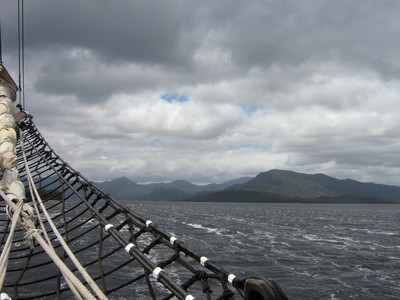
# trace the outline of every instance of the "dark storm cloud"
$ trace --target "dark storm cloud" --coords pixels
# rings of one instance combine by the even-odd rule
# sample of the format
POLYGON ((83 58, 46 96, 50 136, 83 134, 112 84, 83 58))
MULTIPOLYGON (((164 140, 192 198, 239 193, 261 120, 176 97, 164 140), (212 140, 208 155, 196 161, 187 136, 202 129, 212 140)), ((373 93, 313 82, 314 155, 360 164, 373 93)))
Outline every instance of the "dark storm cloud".
MULTIPOLYGON (((397 34, 400 30, 399 12, 400 2, 386 0, 378 1, 310 1, 306 0, 294 1, 176 1, 82 1, 42 0, 38 1, 25 1, 27 55, 33 60, 38 53, 45 62, 45 69, 40 69, 36 79, 36 87, 43 92, 69 94, 72 90, 78 98, 85 102, 104 101, 118 91, 130 92, 165 85, 159 77, 139 79, 131 72, 126 74, 122 69, 119 77, 114 73, 106 80, 106 69, 100 68, 101 64, 123 67, 127 64, 159 67, 161 72, 174 73, 175 85, 205 82, 219 76, 220 80, 229 76, 240 76, 249 68, 269 68, 275 66, 286 68, 303 64, 332 61, 344 64, 356 69, 371 69, 387 79, 400 76, 400 63, 397 53, 400 43, 397 34), (210 47, 217 47, 229 55, 237 69, 232 73, 220 72, 199 66, 194 57, 200 46, 208 42, 210 47), (97 77, 97 84, 92 87, 93 77, 97 77), (130 81, 133 85, 127 90, 130 81), (74 51, 79 54, 71 55, 74 51)), ((10 14, 15 13, 10 4, 4 5, 10 14)), ((5 26, 11 28, 13 20, 8 18, 5 26)), ((265 87, 273 88, 273 79, 265 87)), ((304 78, 310 74, 300 74, 304 78)))
POLYGON ((262 66, 266 67, 278 64, 288 65, 322 61, 338 61, 358 67, 375 68, 384 76, 399 76, 400 65, 397 50, 400 45, 397 35, 400 30, 400 22, 398 17, 400 10, 400 1, 394 1, 290 1, 256 1, 249 5, 248 2, 242 3, 241 8, 227 19, 226 34, 221 36, 227 49, 231 49, 233 59, 244 66, 262 66))
MULTIPOLYGON (((198 38, 190 33, 192 27, 192 6, 184 5, 182 1, 25 1, 25 29, 27 61, 39 60, 44 63, 35 75, 35 88, 43 93, 73 95, 85 102, 105 101, 116 92, 128 92, 145 90, 161 84, 163 86, 165 82, 157 73, 173 71, 178 74, 187 73, 188 64, 198 42, 198 38), (133 64, 137 65, 136 74, 128 66, 133 64), (157 69, 149 72, 149 68, 164 68, 161 71, 157 69), (141 73, 140 68, 148 69, 141 73)), ((7 12, 15 16, 16 4, 6 3, 7 12)), ((16 18, 6 18, 6 27, 12 29, 16 18)), ((6 44, 16 46, 15 40, 8 38, 6 44)), ((187 76, 181 76, 183 81, 187 80, 187 76)))
POLYGON ((67 49, 86 48, 98 55, 105 60, 125 61, 161 64, 178 61, 182 50, 179 43, 181 36, 182 24, 186 15, 179 15, 180 10, 169 2, 155 1, 77 1, 48 0, 50 1, 25 1, 26 7, 27 44, 36 49, 61 46, 67 49))
MULTIPOLYGON (((358 63, 362 65, 373 64, 388 74, 397 72, 398 63, 396 50, 400 45, 397 35, 400 29, 398 14, 400 10, 400 2, 387 0, 375 1, 308 1, 209 1, 157 1, 153 0, 141 1, 114 1, 43 0, 39 1, 25 1, 26 11, 26 46, 38 49, 48 49, 60 47, 67 49, 82 48, 87 49, 104 60, 139 63, 164 64, 187 66, 197 46, 211 32, 216 32, 218 36, 217 44, 231 53, 233 59, 247 67, 254 66, 269 66, 275 64, 298 64, 311 60, 342 60, 349 63, 358 63)), ((12 12, 11 5, 4 5, 8 11, 12 12)), ((11 26, 12 22, 8 20, 7 25, 11 26)))

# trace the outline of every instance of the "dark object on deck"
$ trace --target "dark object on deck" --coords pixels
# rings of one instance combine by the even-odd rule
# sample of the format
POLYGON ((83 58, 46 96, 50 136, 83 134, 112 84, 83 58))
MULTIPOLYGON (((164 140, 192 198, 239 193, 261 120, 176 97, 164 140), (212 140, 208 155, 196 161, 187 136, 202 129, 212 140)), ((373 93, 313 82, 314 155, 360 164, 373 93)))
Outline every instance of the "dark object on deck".
POLYGON ((255 277, 246 279, 244 284, 245 300, 287 300, 288 298, 278 284, 273 280, 261 277, 255 277))

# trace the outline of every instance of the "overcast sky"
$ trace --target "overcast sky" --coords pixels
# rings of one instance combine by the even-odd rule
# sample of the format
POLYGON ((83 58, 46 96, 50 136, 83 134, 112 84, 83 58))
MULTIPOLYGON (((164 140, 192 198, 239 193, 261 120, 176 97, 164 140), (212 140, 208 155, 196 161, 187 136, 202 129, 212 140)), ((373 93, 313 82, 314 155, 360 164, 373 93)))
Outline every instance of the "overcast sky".
MULTIPOLYGON (((221 182, 243 176, 251 176, 275 168, 308 173, 322 173, 339 178, 399 185, 400 171, 400 51, 400 1, 394 0, 294 0, 290 1, 160 0, 30 0, 25 2, 25 76, 26 108, 34 117, 35 122, 49 143, 70 164, 91 180, 102 181, 124 176, 141 183, 186 179, 195 183, 221 182)), ((3 60, 12 74, 17 78, 17 1, 0 0, 0 14, 2 26, 3 60)))

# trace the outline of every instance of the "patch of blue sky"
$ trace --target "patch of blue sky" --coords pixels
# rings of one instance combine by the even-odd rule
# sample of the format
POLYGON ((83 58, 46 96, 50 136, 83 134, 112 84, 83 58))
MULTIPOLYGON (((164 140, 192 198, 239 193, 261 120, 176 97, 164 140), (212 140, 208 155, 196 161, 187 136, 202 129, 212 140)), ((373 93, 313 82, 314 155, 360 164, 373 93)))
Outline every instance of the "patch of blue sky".
POLYGON ((153 145, 160 146, 167 146, 167 142, 159 138, 156 138, 152 140, 153 145))
POLYGON ((242 144, 238 145, 231 145, 227 147, 231 150, 234 150, 244 148, 253 148, 253 145, 251 144, 242 144))
POLYGON ((267 151, 271 150, 272 145, 267 145, 253 144, 244 143, 240 144, 234 145, 229 145, 226 147, 230 150, 249 149, 260 151, 267 151))
POLYGON ((177 93, 165 93, 159 97, 161 98, 161 99, 169 103, 175 102, 179 102, 180 103, 189 101, 189 99, 187 96, 177 93))
POLYGON ((239 104, 240 108, 244 111, 249 115, 250 115, 257 111, 261 109, 261 106, 257 105, 247 104, 239 104))

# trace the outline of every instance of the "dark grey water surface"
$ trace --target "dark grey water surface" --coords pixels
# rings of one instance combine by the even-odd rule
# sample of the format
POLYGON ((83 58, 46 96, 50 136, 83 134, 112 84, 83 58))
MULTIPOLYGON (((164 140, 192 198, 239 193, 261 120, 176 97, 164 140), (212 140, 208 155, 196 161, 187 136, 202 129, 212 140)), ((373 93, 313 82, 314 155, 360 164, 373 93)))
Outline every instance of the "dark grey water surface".
POLYGON ((175 235, 182 240, 199 254, 206 256, 220 266, 241 277, 256 275, 269 277, 279 282, 290 299, 400 299, 400 205, 350 205, 328 204, 268 204, 234 203, 133 202, 128 205, 134 213, 153 221, 165 231, 175 235))

